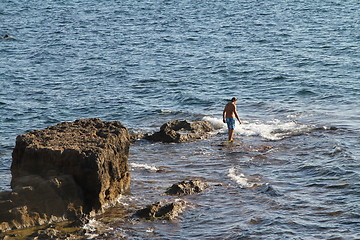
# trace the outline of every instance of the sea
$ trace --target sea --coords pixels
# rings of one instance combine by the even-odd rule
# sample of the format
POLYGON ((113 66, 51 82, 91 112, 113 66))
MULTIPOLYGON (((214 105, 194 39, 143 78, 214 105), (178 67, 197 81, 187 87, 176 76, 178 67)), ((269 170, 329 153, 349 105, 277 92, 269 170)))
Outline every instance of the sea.
POLYGON ((107 222, 108 216, 93 218, 85 227, 90 239, 133 239, 219 240, 248 239, 310 239, 360 239, 360 2, 355 0, 131 0, 0 0, 0 191, 10 190, 12 151, 17 136, 31 130, 44 128, 62 122, 86 118, 99 118, 106 121, 120 121, 133 133, 149 133, 158 131, 162 124, 172 120, 207 120, 216 128, 209 138, 197 142, 175 144, 150 142, 142 139, 131 145, 129 159, 131 178, 131 192, 119 199, 119 209, 126 209, 127 216, 107 222), (188 205, 175 220, 144 221, 131 217, 135 210, 157 202, 175 201, 179 199, 186 201, 188 205), (236 124, 234 144, 223 144, 227 138, 227 127, 222 121, 222 112, 227 100, 237 96, 237 110, 243 124, 236 124), (180 197, 165 196, 163 192, 174 183, 195 179, 205 181, 210 187, 201 193, 180 197), (97 236, 99 225, 106 234, 97 236))

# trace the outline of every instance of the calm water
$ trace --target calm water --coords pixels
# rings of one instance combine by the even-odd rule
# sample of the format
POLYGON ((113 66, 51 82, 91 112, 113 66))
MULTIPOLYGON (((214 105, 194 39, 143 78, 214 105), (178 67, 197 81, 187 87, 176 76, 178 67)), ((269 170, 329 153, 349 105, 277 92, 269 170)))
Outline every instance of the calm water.
MULTIPOLYGON (((40 129, 59 122, 91 117, 98 117, 104 120, 118 120, 134 131, 155 131, 168 120, 181 119, 195 120, 204 119, 211 121, 217 129, 212 138, 201 142, 186 144, 164 144, 141 141, 131 146, 130 164, 132 176, 132 194, 121 199, 122 204, 139 207, 162 200, 174 200, 161 194, 173 183, 187 179, 201 179, 213 186, 201 194, 183 197, 190 204, 178 220, 171 222, 156 222, 120 221, 104 226, 109 235, 133 239, 360 239, 360 23, 359 18, 360 4, 357 0, 247 1, 176 1, 92 0, 36 1, 2 0, 0 4, 0 35, 10 34, 11 38, 0 40, 0 190, 9 190, 11 154, 17 135, 33 129, 40 129), (245 124, 236 128, 236 138, 240 141, 232 146, 218 146, 226 137, 226 128, 221 122, 221 114, 227 98, 238 96, 238 111, 245 124), (267 151, 262 151, 263 146, 271 146, 267 151)), ((93 225, 102 225, 101 218, 93 225)))

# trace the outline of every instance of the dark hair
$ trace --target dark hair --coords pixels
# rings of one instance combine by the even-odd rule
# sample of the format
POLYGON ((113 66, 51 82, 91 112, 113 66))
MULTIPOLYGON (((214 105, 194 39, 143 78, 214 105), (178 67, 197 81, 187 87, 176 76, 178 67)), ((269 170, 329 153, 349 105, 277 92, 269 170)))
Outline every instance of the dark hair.
POLYGON ((230 100, 233 102, 237 101, 237 99, 238 98, 234 97, 230 100))

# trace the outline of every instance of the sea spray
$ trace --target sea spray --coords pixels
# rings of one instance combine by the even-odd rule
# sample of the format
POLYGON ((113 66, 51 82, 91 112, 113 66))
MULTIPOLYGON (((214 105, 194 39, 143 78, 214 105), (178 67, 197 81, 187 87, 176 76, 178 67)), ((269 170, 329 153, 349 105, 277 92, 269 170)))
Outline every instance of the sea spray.
POLYGON ((88 239, 92 239, 97 238, 97 237, 105 232, 108 232, 113 230, 112 228, 106 225, 102 222, 95 219, 90 219, 83 227, 83 228, 85 231, 85 235, 87 238, 88 239))
MULTIPOLYGON (((235 129, 235 134, 242 136, 259 136, 265 139, 270 140, 280 140, 291 136, 303 134, 311 131, 315 128, 312 126, 301 124, 294 121, 283 121, 276 119, 264 122, 256 120, 252 120, 242 121, 242 125, 236 122, 235 129)), ((206 116, 202 120, 209 121, 218 132, 222 132, 226 131, 227 127, 225 123, 223 123, 222 119, 208 116, 206 116)))
POLYGON ((208 116, 204 116, 206 117, 203 117, 203 120, 210 122, 216 130, 221 130, 226 128, 226 124, 222 121, 222 119, 217 118, 208 116))
POLYGON ((145 164, 133 163, 128 164, 133 168, 139 168, 154 172, 160 171, 161 169, 155 166, 153 166, 145 164))

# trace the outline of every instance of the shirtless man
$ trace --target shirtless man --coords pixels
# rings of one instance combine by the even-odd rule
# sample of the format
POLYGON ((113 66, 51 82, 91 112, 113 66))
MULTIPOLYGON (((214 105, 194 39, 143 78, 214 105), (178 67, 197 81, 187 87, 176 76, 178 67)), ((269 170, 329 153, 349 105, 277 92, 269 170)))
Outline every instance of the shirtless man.
POLYGON ((235 97, 234 96, 231 100, 231 102, 227 103, 224 109, 223 114, 223 122, 226 123, 227 123, 228 129, 228 141, 232 142, 233 140, 234 131, 235 127, 235 122, 236 118, 238 120, 240 124, 242 124, 236 110, 236 106, 237 98, 235 97))

